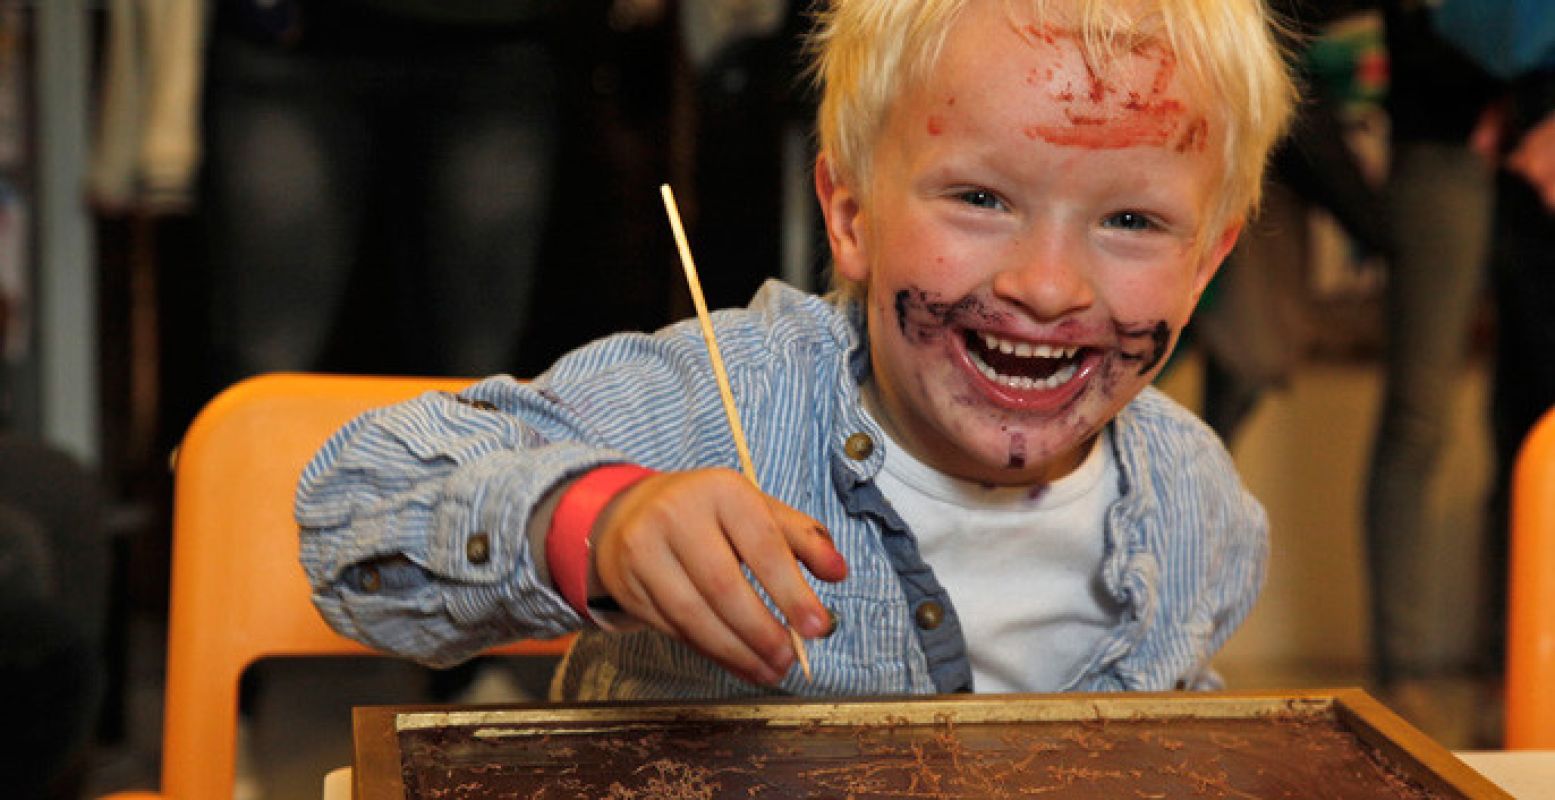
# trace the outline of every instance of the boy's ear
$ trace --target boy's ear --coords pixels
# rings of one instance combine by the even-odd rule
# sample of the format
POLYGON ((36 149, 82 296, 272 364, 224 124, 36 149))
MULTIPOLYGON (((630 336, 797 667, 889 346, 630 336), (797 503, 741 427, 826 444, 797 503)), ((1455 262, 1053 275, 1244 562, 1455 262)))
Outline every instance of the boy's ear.
POLYGON ((1204 254, 1194 278, 1194 296, 1195 304, 1237 242, 1244 227, 1245 220, 1238 219, 1226 227, 1212 247, 1204 254))
POLYGON ((862 206, 858 194, 848 185, 835 179, 827 156, 823 153, 817 160, 815 168, 815 181, 816 191, 823 214, 836 272, 848 280, 860 283, 866 281, 868 274, 868 259, 862 236, 861 223, 862 206))

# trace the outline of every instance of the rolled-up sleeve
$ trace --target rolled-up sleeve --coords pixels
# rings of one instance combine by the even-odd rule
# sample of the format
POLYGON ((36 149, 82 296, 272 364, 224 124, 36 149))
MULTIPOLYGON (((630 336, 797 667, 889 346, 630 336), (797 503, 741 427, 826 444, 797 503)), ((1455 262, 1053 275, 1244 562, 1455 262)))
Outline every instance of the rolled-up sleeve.
POLYGON ((490 379, 457 396, 432 392, 407 402, 363 414, 336 433, 304 468, 294 510, 301 529, 301 563, 309 579, 315 605, 334 630, 373 647, 438 666, 457 663, 493 645, 520 638, 552 638, 579 627, 583 621, 537 573, 535 554, 526 531, 531 512, 548 491, 564 480, 599 465, 625 460, 621 453, 575 441, 552 442, 517 411, 546 402, 510 379, 490 379))

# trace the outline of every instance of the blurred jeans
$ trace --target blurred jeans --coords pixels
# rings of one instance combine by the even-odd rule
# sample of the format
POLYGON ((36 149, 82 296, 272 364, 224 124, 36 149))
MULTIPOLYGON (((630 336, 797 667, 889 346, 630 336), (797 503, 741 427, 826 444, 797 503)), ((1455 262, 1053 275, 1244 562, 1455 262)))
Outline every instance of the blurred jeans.
POLYGON ((1423 141, 1395 141, 1388 188, 1394 252, 1386 289, 1386 347, 1384 396, 1366 492, 1366 543, 1372 599, 1373 653, 1378 679, 1384 684, 1401 679, 1437 676, 1466 670, 1477 642, 1441 642, 1441 615, 1456 611, 1432 604, 1446 594, 1441 587, 1464 580, 1464 565, 1441 562, 1442 545, 1430 537, 1449 533, 1427 523, 1428 491, 1444 446, 1451 408, 1465 363, 1469 331, 1482 286, 1492 214, 1492 170, 1464 144, 1423 141))
POLYGON ((1205 420, 1229 446, 1260 399, 1269 391, 1286 386, 1305 353, 1311 337, 1305 282, 1310 251, 1307 243, 1310 203, 1281 181, 1266 181, 1265 194, 1259 213, 1248 222, 1237 243, 1224 262, 1193 319, 1192 328, 1205 354, 1205 380, 1203 412, 1205 420))
POLYGON ((292 48, 217 32, 210 45, 204 108, 205 165, 201 183, 201 207, 209 240, 213 386, 260 372, 290 369, 481 375, 508 370, 531 304, 536 262, 549 207, 558 138, 555 60, 539 39, 474 39, 466 43, 422 48, 406 36, 407 48, 292 48), (344 340, 349 357, 336 357, 344 340))

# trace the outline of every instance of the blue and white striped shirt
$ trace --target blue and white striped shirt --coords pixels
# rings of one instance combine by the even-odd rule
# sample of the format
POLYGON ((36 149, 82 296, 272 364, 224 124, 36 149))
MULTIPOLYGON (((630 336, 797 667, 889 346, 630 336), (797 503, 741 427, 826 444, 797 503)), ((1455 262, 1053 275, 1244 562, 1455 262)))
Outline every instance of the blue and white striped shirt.
MULTIPOLYGON (((602 464, 627 461, 663 471, 738 464, 698 326, 692 319, 651 335, 622 333, 569 354, 531 383, 492 377, 455 396, 436 393, 364 414, 333 435, 303 472, 296 500, 303 562, 320 612, 337 631, 375 647, 432 664, 447 666, 509 639, 551 637, 583 629, 555 684, 560 700, 738 697, 768 691, 740 681, 685 645, 652 630, 613 634, 590 627, 542 578, 525 524, 536 504, 556 484, 602 464), (490 542, 475 559, 466 544, 480 533, 490 542)), ((888 440, 863 411, 858 387, 869 366, 862 316, 858 306, 768 283, 746 309, 719 311, 713 320, 764 491, 826 524, 850 567, 840 584, 811 583, 841 624, 831 638, 809 642, 813 683, 792 670, 778 690, 796 694, 869 695, 958 691, 972 688, 964 641, 953 606, 919 554, 911 534, 873 485, 888 440), (913 612, 924 601, 940 602, 946 612, 938 627, 920 630, 913 612), (844 447, 858 433, 872 438, 874 448, 844 447)), ((1223 446, 1200 420, 1154 389, 1146 389, 1111 423, 1120 476, 1120 497, 1107 512, 1102 583, 1124 612, 1067 691, 1210 689, 1219 683, 1208 661, 1249 611, 1263 579, 1268 552, 1266 515, 1242 485, 1223 446)))

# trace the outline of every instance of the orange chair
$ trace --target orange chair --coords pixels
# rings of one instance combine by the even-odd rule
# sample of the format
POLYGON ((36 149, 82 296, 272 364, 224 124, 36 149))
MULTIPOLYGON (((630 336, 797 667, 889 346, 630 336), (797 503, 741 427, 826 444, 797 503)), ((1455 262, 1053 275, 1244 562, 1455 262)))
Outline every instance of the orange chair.
MULTIPOLYGON (((292 513, 294 490, 303 466, 332 432, 361 411, 405 399, 428 390, 459 390, 468 380, 272 374, 246 380, 221 393, 202 410, 186 433, 176 459, 171 586, 161 784, 161 793, 129 792, 113 795, 114 800, 206 800, 231 796, 234 790, 238 684, 243 669, 265 657, 374 654, 368 648, 333 633, 314 609, 298 558, 299 537, 292 513)), ((494 651, 505 654, 554 656, 564 653, 570 639, 517 642, 494 651)))
POLYGON ((1505 747, 1512 749, 1555 749, 1555 410, 1545 414, 1524 441, 1515 464, 1511 494, 1511 537, 1507 650, 1505 747))

